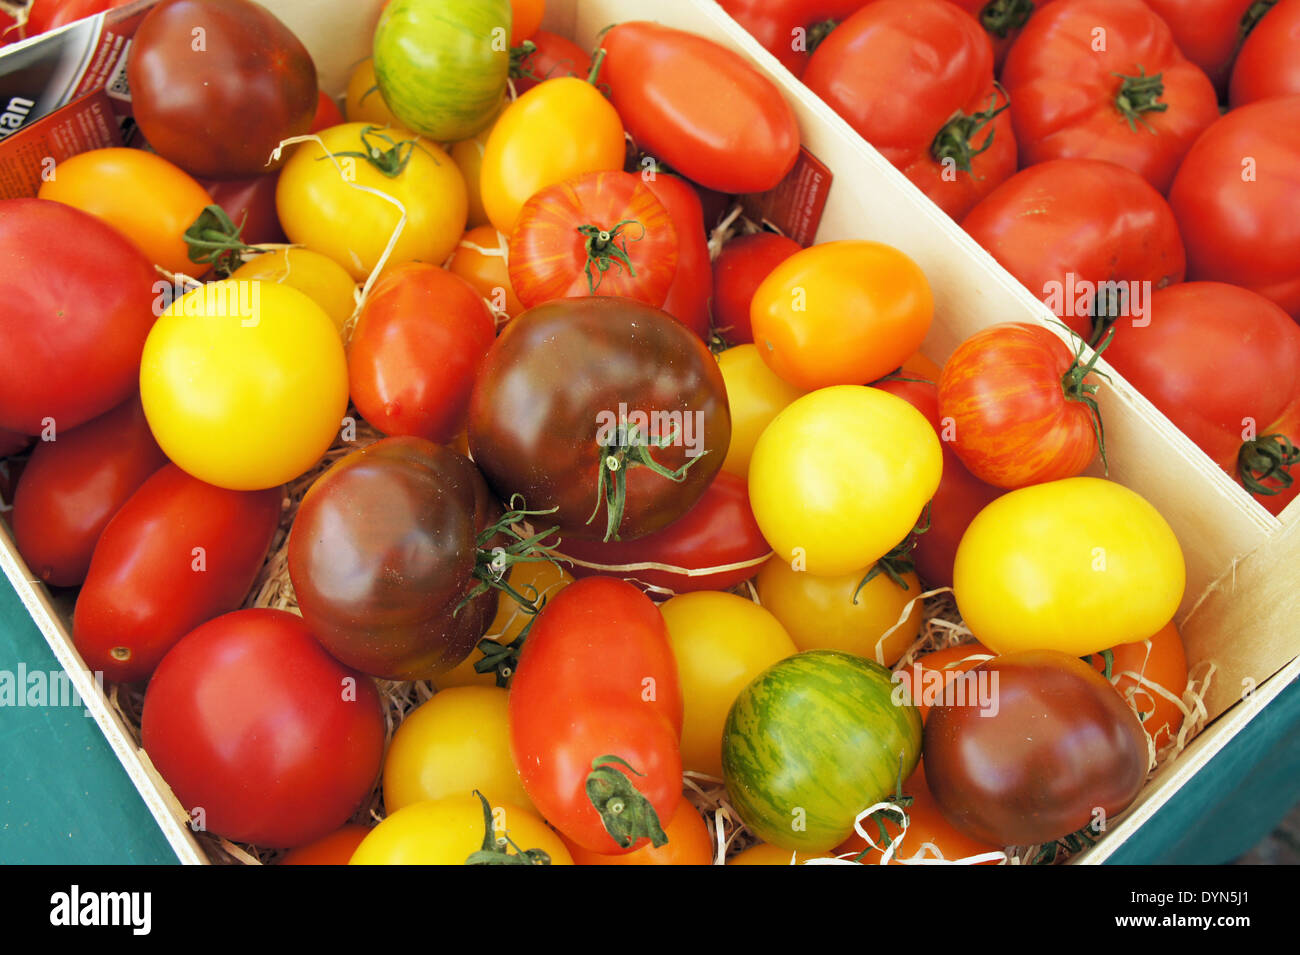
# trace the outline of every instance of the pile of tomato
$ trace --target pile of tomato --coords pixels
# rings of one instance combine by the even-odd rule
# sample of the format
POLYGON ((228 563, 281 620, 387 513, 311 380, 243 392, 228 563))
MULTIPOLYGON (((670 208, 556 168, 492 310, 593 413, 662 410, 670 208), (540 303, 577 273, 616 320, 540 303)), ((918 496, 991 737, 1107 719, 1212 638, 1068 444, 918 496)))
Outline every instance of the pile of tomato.
MULTIPOLYGON (((1290 125, 1249 110, 1300 111, 1300 97, 1264 100, 1214 120, 1213 87, 1141 0, 1059 0, 1002 32, 1005 62, 972 13, 942 0, 724 4, 1027 285, 1071 270, 1092 281, 1158 279, 1148 327, 1091 304, 1073 333, 1011 322, 972 335, 939 368, 919 353, 936 311, 927 276, 903 251, 863 238, 807 246, 728 214, 736 198, 776 188, 798 161, 799 125, 777 87, 736 53, 702 37, 641 20, 612 25, 592 52, 541 28, 542 0, 389 0, 340 106, 318 89, 311 55, 269 9, 249 0, 161 0, 138 28, 128 66, 135 119, 148 148, 92 150, 59 164, 35 198, 0 201, 0 429, 16 482, 11 519, 15 543, 36 577, 77 592, 72 636, 87 668, 143 690, 142 745, 199 829, 303 863, 688 864, 714 861, 720 841, 682 788, 714 785, 745 828, 734 863, 934 857, 1001 861, 1006 846, 1083 845, 1136 798, 1157 753, 1177 746, 1189 674, 1173 617, 1186 587, 1181 545, 1153 505, 1123 486, 1082 472, 1106 461, 1097 353, 1102 351, 1186 431, 1267 503, 1292 497, 1290 415, 1300 413, 1291 196, 1280 193, 1290 125), (1252 188, 1204 189, 1248 136, 1259 138, 1252 188), (1079 51, 1074 23, 1105 24, 1112 56, 1140 55, 1134 68, 1079 51), (1143 107, 1126 117, 1099 90, 1124 70, 1143 107), (390 733, 385 698, 397 682, 423 700, 390 733), (961 616, 936 629, 923 597, 949 588, 961 616), (262 592, 277 574, 291 585, 290 609, 267 609, 262 592), (810 55, 783 40, 803 30, 822 41, 810 55), (1232 440, 1239 410, 1259 427, 1232 440)), ((1298 0, 1283 0, 1251 37, 1263 37, 1298 0)))

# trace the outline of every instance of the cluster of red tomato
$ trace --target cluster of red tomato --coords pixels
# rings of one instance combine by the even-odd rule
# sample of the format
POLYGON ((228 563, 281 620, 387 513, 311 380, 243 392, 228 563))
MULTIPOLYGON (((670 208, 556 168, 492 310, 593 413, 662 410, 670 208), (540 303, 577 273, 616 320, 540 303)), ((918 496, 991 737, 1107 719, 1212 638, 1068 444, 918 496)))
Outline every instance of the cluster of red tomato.
POLYGON ((1241 0, 1083 0, 910 2, 906 0, 723 0, 722 5, 1076 332, 1097 346, 1115 329, 1106 359, 1274 515, 1300 492, 1290 470, 1300 459, 1300 328, 1300 235, 1292 173, 1300 159, 1300 80, 1292 56, 1300 30, 1300 3, 1241 0))
MULTIPOLYGON (((20 359, 0 383, 0 427, 41 438, 18 482, 12 520, 19 552, 48 584, 80 587, 72 634, 87 665, 118 682, 148 681, 141 734, 149 756, 200 826, 235 841, 296 850, 299 861, 706 863, 715 855, 707 827, 682 793, 682 770, 722 778, 741 820, 765 841, 742 862, 864 851, 858 817, 905 790, 910 844, 933 843, 948 859, 1014 844, 1050 843, 1127 806, 1146 777, 1149 750, 1177 734, 1187 670, 1171 618, 1184 593, 1183 554, 1163 518, 1133 491, 1079 474, 1104 450, 1094 368, 1043 327, 1000 325, 963 343, 941 370, 917 354, 934 316, 926 275, 901 251, 869 240, 800 246, 768 231, 729 239, 711 263, 708 235, 731 199, 776 187, 797 162, 798 124, 777 88, 730 49, 644 21, 613 26, 594 55, 540 29, 542 2, 390 0, 340 114, 317 90, 311 57, 287 28, 252 0, 162 0, 139 28, 128 64, 137 122, 153 150, 95 150, 61 164, 38 198, 0 202, 2 353, 20 359), (908 697, 890 672, 921 634, 923 584, 953 588, 966 624, 980 641, 922 658, 908 697), (384 708, 373 678, 436 683, 438 693, 406 716, 385 749, 384 708), (279 546, 300 614, 245 607, 271 547, 279 546), (943 696, 977 662, 998 696, 968 707, 943 696), (385 821, 341 830, 382 773, 385 821), (386 438, 360 447, 349 405, 386 438), (1045 730, 1020 746, 1031 713, 1045 730), (208 119, 239 116, 238 136, 208 119), (759 600, 727 592, 749 580, 759 600), (207 46, 191 57, 196 23, 207 46)), ((850 40, 857 13, 817 49, 850 40)), ((986 173, 961 169, 965 189, 986 173)))

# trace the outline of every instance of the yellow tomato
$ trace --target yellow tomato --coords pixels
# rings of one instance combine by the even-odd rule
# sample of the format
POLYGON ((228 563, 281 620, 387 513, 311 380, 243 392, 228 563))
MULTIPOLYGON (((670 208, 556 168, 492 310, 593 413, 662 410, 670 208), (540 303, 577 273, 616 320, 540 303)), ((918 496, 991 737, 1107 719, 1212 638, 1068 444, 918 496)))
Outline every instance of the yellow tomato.
POLYGON ((306 294, 287 286, 258 281, 229 280, 207 284, 174 301, 157 320, 144 345, 140 376, 140 396, 151 431, 167 457, 193 476, 216 486, 237 490, 267 489, 296 478, 315 464, 336 438, 348 401, 348 377, 343 345, 332 321, 306 294))
POLYGON ((766 843, 760 843, 749 847, 726 861, 728 865, 782 865, 801 864, 811 859, 834 858, 825 854, 812 854, 785 849, 766 843))
POLYGON ((699 591, 676 596, 661 606, 679 673, 684 706, 681 752, 684 769, 722 777, 721 747, 727 713, 741 690, 766 668, 799 650, 775 616, 754 602, 734 594, 712 591, 699 591))
POLYGON ((193 177, 157 154, 129 148, 105 148, 82 153, 56 164, 53 178, 40 185, 39 198, 62 202, 99 218, 133 242, 151 262, 171 272, 200 276, 210 267, 191 262, 183 235, 213 200, 193 177))
MULTIPOLYGON (((507 578, 508 583, 522 595, 536 601, 553 598, 562 588, 573 582, 573 577, 564 569, 549 561, 529 561, 513 565, 507 578)), ((512 597, 502 591, 498 596, 497 613, 484 636, 504 644, 512 642, 531 618, 512 597)), ((448 672, 438 675, 435 681, 441 690, 457 686, 496 686, 496 678, 494 673, 479 674, 474 669, 474 664, 483 658, 482 653, 474 649, 467 659, 448 672)))
POLYGON ((805 392, 782 379, 768 367, 753 344, 745 344, 725 350, 717 358, 725 384, 732 424, 731 439, 722 469, 746 479, 754 446, 762 432, 779 412, 805 392))
POLYGON ((283 229, 292 241, 320 253, 340 264, 358 281, 364 280, 377 264, 403 216, 394 199, 405 209, 406 222, 387 262, 388 268, 415 260, 439 265, 446 259, 463 234, 467 212, 467 193, 460 172, 447 154, 435 144, 397 127, 378 128, 362 123, 347 123, 319 132, 320 142, 304 142, 284 165, 277 184, 277 208, 283 229))
POLYGON ((996 654, 1044 648, 1081 657, 1116 645, 1143 640, 1160 630, 1175 614, 1185 590, 1185 565, 1179 544, 1169 525, 1150 503, 1135 492, 1113 482, 1089 477, 1079 477, 1024 487, 997 498, 975 517, 958 546, 954 569, 954 592, 964 619, 978 640, 996 654))
MULTIPOLYGON (((351 865, 463 865, 472 854, 482 849, 485 833, 483 806, 474 795, 460 795, 410 805, 391 814, 364 839, 351 858, 351 865)), ((553 865, 572 865, 572 857, 559 836, 530 810, 510 804, 492 801, 493 828, 498 840, 508 837, 522 851, 538 849, 546 853, 553 865)), ((512 846, 507 849, 512 856, 518 851, 512 846)))
POLYGON ((529 808, 531 804, 522 787, 511 755, 507 714, 507 691, 496 687, 463 686, 442 690, 407 716, 394 733, 383 768, 384 805, 390 813, 417 802, 480 791, 492 801, 502 800, 529 808))
POLYGON ((344 116, 348 122, 362 122, 382 126, 400 127, 400 123, 388 108, 378 87, 372 59, 367 58, 357 65, 350 76, 346 91, 344 107, 344 116))
POLYGON ((452 255, 448 269, 466 280, 488 301, 495 314, 511 319, 525 309, 513 291, 509 278, 507 264, 508 245, 505 237, 488 224, 468 230, 452 255))
POLYGON ((905 401, 879 389, 847 385, 820 389, 799 398, 780 412, 757 440, 749 468, 750 503, 758 525, 777 555, 797 569, 822 575, 848 574, 875 563, 908 535, 939 484, 943 459, 938 437, 925 417, 905 401))
POLYGON ((626 151, 624 128, 616 110, 592 84, 575 77, 554 77, 531 89, 505 108, 493 127, 486 144, 480 174, 483 204, 488 217, 497 230, 509 236, 522 205, 541 189, 588 172, 623 169, 626 151))
POLYGON ((471 229, 489 224, 489 220, 483 204, 480 178, 483 158, 487 141, 492 128, 490 124, 473 137, 456 142, 450 148, 451 156, 458 167, 466 184, 468 194, 469 206, 467 225, 471 229))
POLYGON ((920 348, 933 318, 933 298, 926 276, 913 260, 892 246, 864 240, 846 240, 816 245, 798 252, 777 266, 758 287, 751 301, 752 335, 764 360, 784 379, 804 389, 869 382, 891 373, 920 348))
POLYGON ((311 297, 329 316, 341 332, 355 308, 356 283, 344 268, 328 257, 304 248, 286 247, 260 255, 246 262, 230 276, 233 280, 254 279, 286 285, 295 288, 311 297))
POLYGON ((799 650, 826 649, 840 650, 873 660, 885 666, 892 666, 919 634, 923 611, 920 600, 914 605, 905 622, 882 642, 881 637, 897 624, 907 604, 921 593, 921 585, 915 572, 900 574, 908 589, 903 589, 882 571, 858 587, 871 568, 842 575, 820 576, 793 570, 786 562, 773 560, 764 565, 758 574, 756 584, 762 604, 782 623, 799 650))

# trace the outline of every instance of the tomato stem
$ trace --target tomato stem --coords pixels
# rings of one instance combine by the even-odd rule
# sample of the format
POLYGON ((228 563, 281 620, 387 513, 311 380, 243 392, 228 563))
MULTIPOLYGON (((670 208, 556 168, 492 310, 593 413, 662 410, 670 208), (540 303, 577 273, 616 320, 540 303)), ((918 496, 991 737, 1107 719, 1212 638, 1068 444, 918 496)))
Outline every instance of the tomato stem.
POLYGON ((540 849, 523 850, 504 832, 499 836, 495 836, 491 807, 488 801, 476 788, 472 793, 481 801, 484 818, 484 836, 482 847, 470 855, 466 860, 466 865, 551 865, 551 859, 548 853, 540 849), (510 847, 515 850, 515 855, 509 852, 510 847))
POLYGON ((1139 63, 1139 75, 1135 77, 1115 72, 1111 75, 1121 78, 1122 82, 1115 98, 1116 107, 1127 122, 1133 132, 1137 132, 1137 126, 1139 122, 1152 133, 1157 132, 1147 122, 1142 114, 1148 112, 1165 112, 1169 105, 1158 101, 1165 91, 1160 73, 1148 77, 1139 63))
POLYGON ((663 448, 671 444, 677 437, 677 426, 658 438, 642 437, 638 426, 628 426, 625 420, 620 422, 615 432, 612 443, 601 446, 603 452, 598 472, 597 504, 586 523, 590 524, 597 516, 603 503, 607 509, 607 526, 603 541, 620 540, 617 531, 621 525, 626 503, 626 486, 627 472, 634 467, 646 467, 662 477, 678 483, 683 481, 690 467, 709 451, 690 458, 679 468, 671 470, 654 460, 650 452, 651 447, 663 448))
POLYGON ((1238 475, 1244 487, 1252 494, 1267 496, 1276 495, 1291 487, 1295 479, 1289 468, 1300 462, 1300 448, 1282 433, 1271 433, 1256 438, 1243 444, 1238 453, 1238 475), (1267 486, 1264 481, 1276 481, 1276 486, 1267 486))
POLYGON ((1006 38, 1011 31, 1023 27, 1036 7, 1031 0, 991 0, 980 11, 978 18, 986 31, 1000 38, 1006 38))
POLYGON ((1239 29, 1237 45, 1239 50, 1241 45, 1257 25, 1261 18, 1276 4, 1277 0, 1256 0, 1244 13, 1239 23, 1239 29))
POLYGON ((625 244, 629 240, 622 232, 627 225, 637 225, 642 232, 630 241, 640 241, 645 235, 645 228, 638 220, 628 219, 619 222, 609 229, 589 224, 579 226, 576 230, 586 238, 585 247, 587 258, 584 268, 590 293, 594 295, 599 287, 605 273, 617 263, 620 268, 625 269, 631 277, 637 276, 625 244), (623 242, 619 244, 620 237, 623 242))
POLYGON ((405 171, 418 144, 417 140, 411 139, 397 142, 385 133, 379 131, 385 127, 374 125, 368 125, 360 131, 360 139, 365 151, 342 151, 329 155, 317 157, 318 162, 341 156, 355 157, 364 159, 387 178, 394 179, 398 177, 405 171), (369 136, 375 135, 389 147, 385 149, 370 141, 369 136))
POLYGON ((941 163, 946 159, 951 159, 959 170, 968 173, 972 173, 972 160, 992 146, 996 130, 990 125, 999 114, 1009 108, 1009 99, 1003 87, 995 81, 995 90, 986 109, 969 115, 958 109, 936 135, 931 145, 931 154, 936 161, 941 163), (989 131, 982 144, 975 148, 974 137, 987 126, 989 131), (996 106, 999 92, 1005 100, 1001 106, 996 106))
POLYGON ((834 19, 827 19, 810 25, 807 30, 806 52, 811 55, 825 40, 840 23, 834 19))
POLYGON ((595 51, 591 68, 585 81, 593 86, 597 86, 597 79, 607 52, 602 46, 595 51))
POLYGON ((1114 329, 1110 328, 1100 343, 1095 346, 1092 357, 1085 362, 1083 358, 1083 349, 1087 346, 1082 337, 1076 336, 1079 342, 1074 361, 1062 378, 1063 392, 1067 400, 1083 403, 1088 410, 1104 469, 1108 475, 1108 465, 1104 437, 1104 427, 1099 407, 1095 396, 1100 388, 1100 384, 1087 380, 1094 374, 1109 380, 1109 376, 1097 370, 1096 365, 1102 353, 1110 344, 1114 336, 1114 329))
POLYGON ((648 837, 655 848, 668 844, 668 838, 651 803, 635 786, 630 777, 614 767, 619 764, 637 776, 644 776, 626 761, 615 755, 605 755, 592 760, 592 770, 587 776, 585 786, 589 800, 600 815, 606 831, 621 848, 629 848, 643 837, 648 837))
POLYGON ((247 216, 236 226, 222 207, 211 203, 200 214, 183 235, 188 248, 188 258, 197 264, 211 265, 220 277, 226 277, 239 267, 246 252, 262 253, 268 250, 244 244, 242 234, 247 216))

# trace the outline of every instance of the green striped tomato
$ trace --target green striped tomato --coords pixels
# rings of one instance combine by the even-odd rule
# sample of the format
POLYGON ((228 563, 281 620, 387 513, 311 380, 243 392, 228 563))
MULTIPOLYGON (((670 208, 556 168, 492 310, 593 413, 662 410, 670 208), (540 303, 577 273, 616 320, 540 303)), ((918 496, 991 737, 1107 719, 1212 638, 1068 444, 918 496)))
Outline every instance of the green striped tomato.
POLYGON ((764 841, 786 849, 814 853, 827 852, 852 834, 857 814, 893 793, 898 780, 908 778, 920 758, 922 723, 917 709, 909 703, 895 706, 890 672, 870 660, 838 651, 812 650, 786 658, 761 673, 739 695, 727 716, 722 755, 724 776, 731 801, 744 823, 764 841))
POLYGON ((374 71, 384 102, 405 127, 441 143, 470 138, 487 126, 504 101, 509 65, 511 7, 507 0, 391 0, 381 17, 374 34, 374 71))

